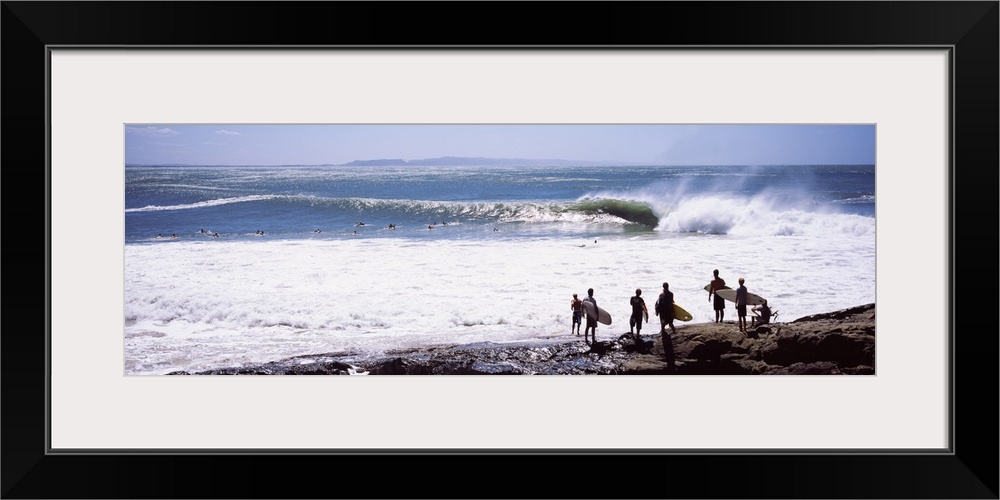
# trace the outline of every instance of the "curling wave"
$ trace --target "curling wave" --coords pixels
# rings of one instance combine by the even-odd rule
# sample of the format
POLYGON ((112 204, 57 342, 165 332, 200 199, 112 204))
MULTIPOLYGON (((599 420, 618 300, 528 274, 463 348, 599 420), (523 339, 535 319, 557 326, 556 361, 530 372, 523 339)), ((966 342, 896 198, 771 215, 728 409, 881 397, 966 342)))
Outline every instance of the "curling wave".
POLYGON ((600 199, 588 199, 569 205, 566 209, 567 211, 583 213, 589 215, 609 214, 630 223, 640 224, 654 229, 659 223, 659 218, 647 203, 614 199, 598 198, 600 199))

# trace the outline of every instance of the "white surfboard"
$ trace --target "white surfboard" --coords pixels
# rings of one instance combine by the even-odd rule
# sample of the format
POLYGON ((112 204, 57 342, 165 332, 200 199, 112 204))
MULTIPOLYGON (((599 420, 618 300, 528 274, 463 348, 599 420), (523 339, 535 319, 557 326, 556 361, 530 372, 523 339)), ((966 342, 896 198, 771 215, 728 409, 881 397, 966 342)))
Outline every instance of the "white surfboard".
MULTIPOLYGON (((716 294, 726 300, 732 302, 736 303, 736 289, 723 289, 717 291, 716 294)), ((747 305, 750 306, 763 304, 765 299, 757 295, 747 291, 747 305)))
POLYGON ((609 313, 605 310, 595 305, 591 302, 584 300, 583 303, 584 309, 588 316, 589 317, 595 319, 600 323, 607 325, 612 324, 612 319, 609 313))
MULTIPOLYGON (((711 291, 711 282, 704 287, 705 292, 706 291, 711 291)), ((725 285, 721 288, 724 289, 730 289, 730 287, 726 285, 725 285)))

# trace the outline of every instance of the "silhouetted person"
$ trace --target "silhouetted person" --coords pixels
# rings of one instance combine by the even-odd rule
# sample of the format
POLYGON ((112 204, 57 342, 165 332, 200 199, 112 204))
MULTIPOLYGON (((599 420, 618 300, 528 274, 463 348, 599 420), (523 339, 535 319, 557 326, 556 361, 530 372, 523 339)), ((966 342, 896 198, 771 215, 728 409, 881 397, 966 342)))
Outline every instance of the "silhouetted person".
POLYGON ((725 286, 725 281, 719 275, 718 269, 713 270, 714 279, 710 282, 709 299, 711 302, 714 294, 714 301, 713 305, 715 312, 715 322, 722 322, 724 318, 725 300, 716 293, 719 290, 723 289, 725 286))
POLYGON ((587 318, 587 322, 584 331, 585 343, 588 339, 588 331, 591 335, 591 342, 596 342, 596 337, 597 317, 598 312, 597 307, 597 302, 593 295, 594 291, 592 287, 588 291, 588 297, 582 300, 592 303, 594 307, 595 316, 591 317, 588 313, 587 318))
POLYGON ((738 280, 739 286, 736 292, 736 306, 738 318, 738 324, 740 332, 746 333, 747 296, 747 289, 744 285, 744 278, 740 277, 738 280))
POLYGON ((636 289, 635 296, 630 298, 630 304, 632 308, 632 314, 629 321, 630 329, 630 334, 633 334, 637 340, 639 339, 643 320, 645 319, 646 323, 648 323, 648 310, 644 301, 641 297, 642 289, 636 289), (633 333, 633 327, 636 331, 633 333))

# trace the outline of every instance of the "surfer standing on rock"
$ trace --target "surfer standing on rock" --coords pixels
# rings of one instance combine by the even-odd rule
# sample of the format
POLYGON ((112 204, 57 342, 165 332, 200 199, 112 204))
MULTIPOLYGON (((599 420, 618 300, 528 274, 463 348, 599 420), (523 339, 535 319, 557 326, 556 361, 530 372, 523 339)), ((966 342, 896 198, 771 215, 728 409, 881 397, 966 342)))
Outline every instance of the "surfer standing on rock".
POLYGON ((661 328, 660 333, 666 346, 669 341, 666 331, 666 327, 669 326, 672 333, 676 334, 676 329, 674 325, 674 297, 673 293, 669 291, 669 283, 663 282, 663 291, 654 306, 655 311, 660 319, 661 328))
POLYGON ((630 318, 630 334, 634 335, 637 341, 639 339, 642 326, 643 318, 648 324, 648 310, 644 301, 641 297, 642 289, 636 289, 635 294, 630 300, 630 304, 632 308, 632 314, 630 318), (633 333, 633 327, 635 331, 633 333))
POLYGON ((578 299, 578 296, 575 292, 571 301, 571 309, 573 313, 571 328, 571 334, 580 335, 579 331, 583 312, 583 308, 582 301, 578 299))
MULTIPOLYGON (((596 317, 591 317, 588 313, 587 318, 587 323, 584 331, 585 343, 588 339, 588 330, 590 333, 592 338, 591 342, 596 344, 596 333, 597 321, 596 317)), ((582 300, 592 303, 594 306, 595 315, 597 310, 597 302, 593 295, 594 291, 593 288, 588 288, 588 297, 582 300)))
POLYGON ((715 322, 719 323, 723 321, 724 317, 725 300, 716 293, 715 292, 724 288, 725 286, 725 281, 719 275, 719 270, 715 269, 713 272, 714 278, 710 283, 709 294, 709 301, 712 301, 714 295, 715 322))
POLYGON ((742 276, 738 280, 739 286, 736 293, 736 306, 738 318, 738 323, 740 332, 746 333, 747 296, 747 289, 744 284, 745 280, 742 276))

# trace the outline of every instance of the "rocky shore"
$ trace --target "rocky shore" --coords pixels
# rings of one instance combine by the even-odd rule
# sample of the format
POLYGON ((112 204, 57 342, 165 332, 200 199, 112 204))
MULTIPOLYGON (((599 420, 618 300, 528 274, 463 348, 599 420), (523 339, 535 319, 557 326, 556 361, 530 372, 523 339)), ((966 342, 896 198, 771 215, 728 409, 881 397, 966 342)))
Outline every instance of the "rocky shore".
POLYGON ((639 341, 634 340, 618 326, 598 327, 599 340, 590 346, 579 336, 564 335, 530 342, 447 345, 392 351, 379 356, 367 356, 346 352, 303 355, 267 363, 192 373, 180 371, 169 375, 447 375, 570 375, 574 374, 643 375, 687 374, 694 375, 873 375, 875 371, 875 304, 866 305, 759 327, 746 334, 739 332, 735 322, 692 324, 679 322, 665 349, 655 317, 647 324, 639 341))

